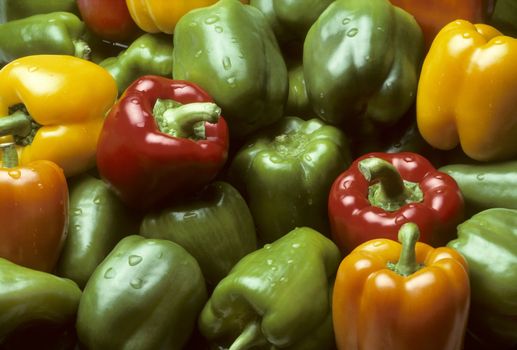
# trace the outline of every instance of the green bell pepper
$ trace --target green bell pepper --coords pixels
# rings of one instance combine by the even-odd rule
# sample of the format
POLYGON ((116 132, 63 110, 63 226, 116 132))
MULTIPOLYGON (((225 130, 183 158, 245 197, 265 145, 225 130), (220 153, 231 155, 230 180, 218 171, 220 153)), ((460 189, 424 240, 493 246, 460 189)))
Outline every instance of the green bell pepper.
POLYGON ((93 273, 84 290, 79 306, 76 327, 80 343, 89 349, 121 349, 130 350, 181 349, 194 329, 196 320, 207 298, 205 283, 199 266, 195 259, 182 247, 168 240, 148 239, 135 235, 124 237, 93 273))
POLYGON ((84 174, 69 181, 69 209, 68 234, 57 265, 57 275, 72 279, 83 289, 95 269, 123 237, 137 232, 138 226, 133 214, 126 208, 115 194, 110 190, 105 182, 88 174, 84 174))
POLYGON ((256 8, 242 3, 237 0, 220 0, 213 5, 193 10, 184 15, 176 25, 174 35, 173 78, 190 81, 199 85, 212 96, 217 104, 222 108, 224 117, 228 124, 232 138, 241 139, 262 127, 271 124, 282 117, 288 90, 288 79, 286 65, 273 32, 262 13, 256 8))
POLYGON ((296 40, 303 41, 309 29, 319 16, 334 0, 300 0, 296 1, 290 0, 250 0, 250 5, 259 9, 265 16, 274 31, 277 38, 281 41, 296 40))
POLYGON ((334 337, 331 318, 331 293, 333 281, 341 258, 339 250, 333 242, 319 233, 309 228, 304 227, 295 229, 276 241, 244 257, 216 287, 202 312, 198 322, 201 332, 212 344, 226 348, 230 345, 232 350, 249 349, 330 349, 334 347, 334 337))
POLYGON ((309 97, 315 111, 320 118, 332 124, 346 126, 355 118, 361 120, 366 118, 379 123, 392 123, 400 119, 414 103, 421 64, 424 53, 424 38, 419 25, 411 15, 399 8, 394 6, 387 0, 337 0, 327 7, 310 29, 304 43, 303 59, 306 84, 309 97))
POLYGON ((70 12, 78 15, 79 11, 77 5, 77 0, 2 0, 0 3, 0 23, 4 23, 10 21, 27 17, 34 15, 55 12, 70 12))
POLYGON ((56 325, 64 325, 74 321, 81 296, 81 290, 73 281, 47 273, 20 266, 0 257, 0 341, 19 327, 36 322, 44 322, 56 325))
POLYGON ((316 118, 305 121, 297 117, 285 117, 274 125, 256 134, 237 152, 230 165, 228 173, 229 181, 242 193, 248 204, 254 219, 259 239, 264 243, 269 243, 279 238, 296 227, 308 226, 326 235, 330 233, 328 219, 327 204, 330 188, 336 177, 350 165, 351 161, 347 140, 343 132, 336 127, 328 125, 316 118))
POLYGON ((288 96, 285 108, 285 115, 292 116, 296 116, 306 120, 316 117, 316 115, 312 108, 307 92, 303 70, 303 65, 299 63, 288 68, 289 85, 288 96))
POLYGON ((474 333, 482 339, 489 339, 492 346, 491 348, 506 349, 517 345, 517 209, 493 208, 482 211, 475 215, 458 226, 458 238, 447 245, 457 250, 466 258, 468 263, 471 288, 471 301, 469 327, 474 333))
POLYGON ((189 199, 184 199, 180 202, 155 213, 150 213, 145 216, 140 227, 140 235, 150 238, 168 239, 184 247, 198 262, 208 285, 214 286, 221 280, 242 257, 257 249, 257 241, 253 219, 245 201, 237 190, 227 182, 217 181, 210 184, 199 194, 189 199))
POLYGON ((0 47, 0 64, 5 64, 15 59, 23 56, 39 54, 56 54, 73 55, 82 58, 88 58, 90 50, 86 42, 81 39, 85 32, 85 25, 75 14, 64 12, 54 12, 54 13, 34 15, 26 18, 10 21, 0 25, 0 41, 2 44, 0 47))
POLYGON ((493 11, 487 20, 487 23, 493 26, 508 36, 517 37, 517 2, 514 0, 497 0, 494 7, 493 11))
POLYGON ((121 95, 128 86, 135 80, 141 76, 150 74, 168 77, 172 76, 172 68, 173 40, 171 36, 159 34, 150 34, 148 33, 141 36, 131 43, 131 45, 117 56, 107 58, 100 63, 114 78, 118 87, 119 95, 121 95))
POLYGON ((469 216, 481 211, 492 208, 502 208, 517 209, 517 161, 501 162, 484 164, 451 164, 441 167, 439 170, 446 173, 455 179, 464 197, 467 213, 469 216))

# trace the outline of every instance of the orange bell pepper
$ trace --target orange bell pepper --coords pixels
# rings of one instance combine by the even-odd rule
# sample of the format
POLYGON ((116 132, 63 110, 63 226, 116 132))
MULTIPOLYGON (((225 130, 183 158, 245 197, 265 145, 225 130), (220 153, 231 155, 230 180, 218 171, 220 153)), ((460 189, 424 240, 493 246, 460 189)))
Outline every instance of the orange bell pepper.
POLYGON ((466 261, 457 251, 446 247, 434 248, 424 243, 418 242, 418 226, 413 223, 406 223, 401 227, 398 238, 402 245, 392 240, 384 239, 377 239, 366 242, 359 246, 343 259, 339 266, 333 291, 333 322, 337 346, 341 350, 416 350, 460 350, 463 344, 470 302, 470 287, 466 261))
POLYGON ((3 157, 3 166, 0 170, 0 256, 17 264, 34 269, 51 273, 55 265, 66 237, 68 218, 68 189, 66 179, 61 168, 52 162, 44 160, 35 161, 25 166, 18 166, 17 153, 13 144, 4 146, 3 157))
MULTIPOLYGON (((458 19, 462 19, 475 22, 481 22, 485 11, 484 10, 487 6, 487 0, 395 0, 390 0, 392 4, 402 8, 413 15, 421 27, 425 38, 426 47, 429 47, 437 34, 444 26, 450 22, 458 19)), ((491 3, 493 0, 489 0, 491 3)))
POLYGON ((14 139, 17 145, 20 164, 24 165, 36 160, 46 159, 54 162, 63 169, 67 177, 78 174, 95 166, 97 141, 104 121, 105 116, 117 98, 117 87, 115 81, 105 69, 89 61, 71 56, 61 55, 36 55, 23 57, 9 63, 0 70, 0 136, 0 142, 10 141, 14 139))
POLYGON ((517 156, 517 64, 517 39, 503 35, 493 27, 483 24, 474 24, 461 20, 450 23, 440 31, 433 43, 423 63, 417 93, 417 125, 422 136, 433 147, 444 150, 454 149, 459 143, 467 156, 478 161, 492 161, 512 158, 517 156))
MULTIPOLYGON (((218 0, 125 0, 130 14, 136 24, 143 30, 150 33, 156 33, 161 32, 169 34, 173 34, 174 30, 176 24, 183 15, 192 10, 197 8, 209 6, 215 4, 218 0)), ((249 3, 249 0, 241 0, 242 3, 249 3)))

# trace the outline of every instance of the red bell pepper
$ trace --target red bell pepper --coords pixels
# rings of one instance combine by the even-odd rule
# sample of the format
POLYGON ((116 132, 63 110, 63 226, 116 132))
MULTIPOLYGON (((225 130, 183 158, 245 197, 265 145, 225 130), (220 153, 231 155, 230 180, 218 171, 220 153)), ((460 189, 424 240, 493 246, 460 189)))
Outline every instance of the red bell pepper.
POLYGON ((129 86, 107 116, 99 139, 97 153, 97 167, 102 178, 107 182, 126 204, 135 208, 147 209, 175 196, 186 194, 201 188, 215 178, 227 159, 229 141, 228 128, 224 119, 220 115, 220 110, 209 95, 196 85, 191 83, 157 76, 143 76, 129 86))
POLYGON ((342 251, 349 252, 360 244, 372 239, 385 238, 396 240, 399 229, 404 223, 413 222, 418 225, 420 232, 420 240, 435 247, 442 246, 456 236, 456 226, 464 219, 464 200, 457 184, 452 177, 435 169, 427 159, 415 153, 403 152, 401 153, 369 153, 355 160, 349 168, 334 181, 329 196, 328 208, 332 237, 342 251))

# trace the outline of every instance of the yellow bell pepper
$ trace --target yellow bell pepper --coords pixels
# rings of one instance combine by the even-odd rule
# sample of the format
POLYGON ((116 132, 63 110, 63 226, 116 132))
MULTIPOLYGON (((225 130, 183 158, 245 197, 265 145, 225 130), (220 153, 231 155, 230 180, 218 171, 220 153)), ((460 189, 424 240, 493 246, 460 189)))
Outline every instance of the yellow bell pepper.
MULTIPOLYGON (((175 26, 180 18, 189 11, 197 8, 209 6, 215 4, 218 0, 125 0, 133 21, 143 30, 150 33, 156 33, 161 32, 169 34, 173 34, 175 26)), ((249 0, 241 0, 242 3, 249 3, 249 0)))
POLYGON ((106 114, 117 99, 117 87, 115 81, 105 69, 89 61, 71 56, 61 55, 37 55, 23 57, 9 63, 0 70, 0 136, 0 142, 16 142, 20 166, 36 160, 51 160, 63 169, 66 176, 73 176, 95 166, 96 145, 106 114))
POLYGON ((458 20, 448 24, 438 33, 424 61, 419 82, 417 96, 417 120, 418 128, 424 139, 433 147, 444 150, 453 149, 459 144, 467 156, 477 161, 487 161, 507 159, 517 156, 517 64, 517 39, 505 36, 494 28, 484 24, 473 24, 464 20, 458 20))

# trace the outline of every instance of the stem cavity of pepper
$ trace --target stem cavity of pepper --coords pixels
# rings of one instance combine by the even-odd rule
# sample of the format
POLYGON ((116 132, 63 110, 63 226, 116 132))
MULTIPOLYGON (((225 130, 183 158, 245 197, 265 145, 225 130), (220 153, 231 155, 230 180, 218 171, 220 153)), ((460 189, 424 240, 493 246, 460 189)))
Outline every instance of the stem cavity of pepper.
POLYGON ((160 131, 169 135, 180 138, 189 138, 197 140, 206 139, 205 127, 205 123, 210 123, 214 124, 218 122, 222 110, 215 103, 209 102, 198 102, 183 104, 173 100, 167 99, 158 99, 153 108, 153 115, 160 131))
POLYGON ((379 207, 387 211, 395 211, 399 209, 404 205, 412 203, 422 202, 424 197, 423 193, 418 184, 410 181, 403 180, 395 167, 389 162, 379 158, 374 157, 367 158, 359 162, 358 166, 359 170, 370 184, 368 194, 368 199, 371 205, 379 207))
POLYGON ((408 222, 401 226, 398 233, 398 240, 401 244, 402 248, 399 260, 397 263, 388 262, 387 266, 389 269, 403 276, 408 276, 414 273, 420 269, 422 265, 417 263, 415 247, 419 237, 419 231, 418 226, 414 223, 408 222))
POLYGON ((18 104, 13 106, 9 107, 9 115, 0 118, 0 136, 12 135, 16 145, 23 146, 31 144, 38 130, 42 126, 34 121, 23 104, 18 104))

